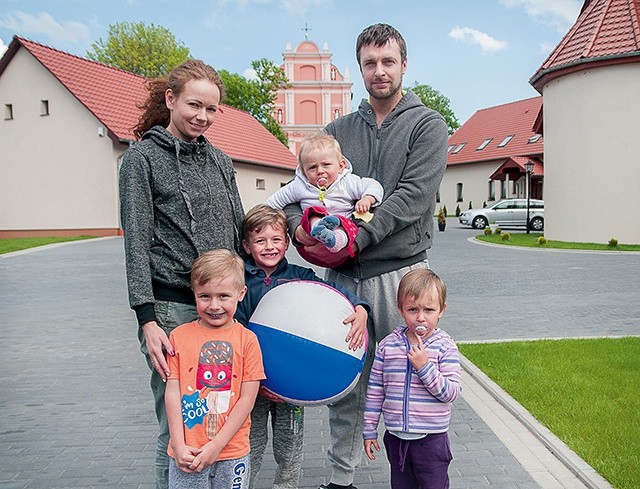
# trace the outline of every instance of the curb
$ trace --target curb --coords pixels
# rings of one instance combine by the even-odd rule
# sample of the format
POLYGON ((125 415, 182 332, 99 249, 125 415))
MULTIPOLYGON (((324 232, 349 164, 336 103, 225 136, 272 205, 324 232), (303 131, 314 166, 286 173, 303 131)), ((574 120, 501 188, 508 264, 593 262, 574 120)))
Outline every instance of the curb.
POLYGON ((532 416, 525 408, 485 374, 460 352, 460 362, 463 369, 489 394, 510 413, 533 435, 565 466, 589 489, 614 489, 610 484, 561 440, 532 416))

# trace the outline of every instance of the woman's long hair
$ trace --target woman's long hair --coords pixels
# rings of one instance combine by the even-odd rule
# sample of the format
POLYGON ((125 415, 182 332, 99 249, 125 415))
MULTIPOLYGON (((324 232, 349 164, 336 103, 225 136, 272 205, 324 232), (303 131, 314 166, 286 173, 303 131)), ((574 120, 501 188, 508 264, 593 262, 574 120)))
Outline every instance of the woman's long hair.
POLYGON ((145 132, 157 124, 167 128, 170 122, 170 112, 166 105, 165 93, 170 88, 177 98, 182 91, 186 82, 196 79, 207 79, 216 85, 220 92, 220 103, 224 98, 225 92, 221 78, 215 69, 200 60, 188 60, 175 68, 162 77, 150 80, 146 84, 149 95, 146 101, 138 107, 144 109, 133 131, 136 138, 140 139, 145 132))

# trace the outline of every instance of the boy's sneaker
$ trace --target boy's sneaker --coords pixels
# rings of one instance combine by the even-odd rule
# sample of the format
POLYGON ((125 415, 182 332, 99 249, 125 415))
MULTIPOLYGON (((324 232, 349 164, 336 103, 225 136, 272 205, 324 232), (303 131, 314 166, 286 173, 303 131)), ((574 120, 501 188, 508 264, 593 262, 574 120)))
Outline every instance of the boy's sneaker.
POLYGON ((338 485, 331 483, 330 483, 326 485, 321 485, 320 484, 319 489, 357 489, 357 487, 352 484, 351 484, 347 486, 342 485, 338 485))

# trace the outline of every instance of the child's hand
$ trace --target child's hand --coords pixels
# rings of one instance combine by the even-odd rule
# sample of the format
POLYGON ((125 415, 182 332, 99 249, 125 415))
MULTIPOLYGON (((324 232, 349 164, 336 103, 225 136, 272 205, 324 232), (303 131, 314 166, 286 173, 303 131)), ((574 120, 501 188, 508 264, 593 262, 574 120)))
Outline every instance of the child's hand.
POLYGON ((197 448, 183 444, 177 447, 172 445, 174 453, 174 459, 178 468, 185 472, 190 473, 195 472, 191 467, 196 457, 202 450, 197 448))
POLYGON ((259 391, 260 395, 261 395, 269 400, 277 403, 281 403, 285 402, 284 400, 267 389, 265 387, 261 386, 259 391))
POLYGON ((371 206, 375 204, 376 200, 373 196, 369 195, 365 195, 359 200, 355 204, 355 212, 362 214, 366 213, 370 210, 371 206))
POLYGON ((223 447, 220 446, 216 443, 215 438, 209 442, 202 447, 201 451, 195 458, 192 463, 190 468, 195 472, 200 472, 213 464, 217 459, 223 447))
POLYGON ((420 370, 427 363, 429 358, 428 354, 423 345, 421 341, 416 345, 412 346, 408 352, 407 356, 415 370, 420 370))
POLYGON ((368 314, 362 305, 358 305, 355 309, 355 313, 346 318, 343 322, 343 324, 347 324, 351 323, 352 325, 345 339, 345 341, 349 343, 349 349, 354 350, 354 351, 364 345, 364 341, 366 330, 366 326, 368 314))
POLYGON ((377 440, 364 440, 364 450, 367 456, 370 460, 375 460, 375 456, 373 451, 374 447, 376 451, 380 451, 380 448, 377 440))

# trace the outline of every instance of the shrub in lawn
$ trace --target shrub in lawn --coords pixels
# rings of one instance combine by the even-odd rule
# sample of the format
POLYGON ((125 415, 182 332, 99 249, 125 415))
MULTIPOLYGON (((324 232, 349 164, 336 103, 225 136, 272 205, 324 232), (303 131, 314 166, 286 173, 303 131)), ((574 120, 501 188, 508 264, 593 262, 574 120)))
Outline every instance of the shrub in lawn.
POLYGON ((547 239, 543 236, 539 236, 537 240, 538 245, 545 245, 547 243, 547 239))
POLYGON ((615 238, 611 238, 608 243, 608 244, 610 247, 614 247, 618 246, 618 240, 615 238))
POLYGON ((492 233, 492 231, 490 227, 485 227, 484 230, 484 235, 486 236, 490 236, 492 233))
POLYGON ((458 205, 456 206, 455 215, 457 217, 459 217, 461 213, 460 206, 458 205))
POLYGON ((501 234, 501 237, 502 241, 509 241, 511 237, 510 233, 506 232, 505 232, 501 234))
POLYGON ((502 231, 499 227, 496 227, 494 231, 494 234, 499 235, 503 232, 502 231))
POLYGON ((445 216, 445 217, 448 216, 448 211, 446 205, 444 205, 443 208, 445 216))

